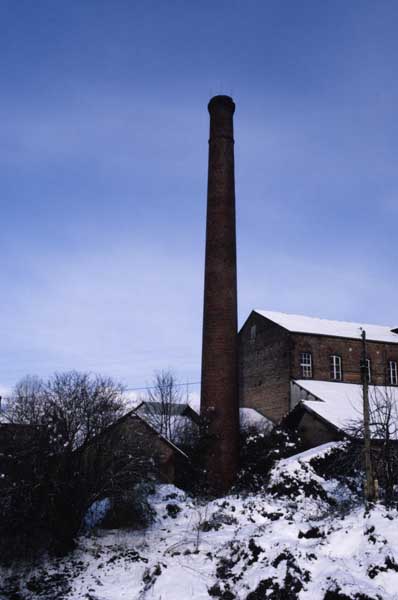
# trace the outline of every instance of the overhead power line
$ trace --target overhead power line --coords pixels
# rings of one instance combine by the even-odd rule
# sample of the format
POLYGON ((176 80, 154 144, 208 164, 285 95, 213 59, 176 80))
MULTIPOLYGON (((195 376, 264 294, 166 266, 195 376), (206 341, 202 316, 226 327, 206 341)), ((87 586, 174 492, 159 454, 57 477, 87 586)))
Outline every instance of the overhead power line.
MULTIPOLYGON (((151 385, 153 386, 130 387, 125 388, 125 391, 141 391, 154 389, 158 387, 160 387, 156 385, 151 385)), ((173 383, 173 387, 182 387, 187 386, 185 387, 196 385, 200 385, 202 381, 198 381, 194 382, 191 382, 173 383)), ((1 395, 0 393, 0 400, 11 400, 13 396, 7 395, 1 395)), ((30 396, 26 396, 27 399, 30 396)))
MULTIPOLYGON (((160 386, 154 385, 150 386, 136 387, 130 387, 126 388, 126 391, 134 391, 147 390, 154 389, 160 386)), ((197 385, 201 384, 201 380, 196 382, 189 382, 175 383, 174 382, 173 387, 179 387, 193 385, 197 385)))

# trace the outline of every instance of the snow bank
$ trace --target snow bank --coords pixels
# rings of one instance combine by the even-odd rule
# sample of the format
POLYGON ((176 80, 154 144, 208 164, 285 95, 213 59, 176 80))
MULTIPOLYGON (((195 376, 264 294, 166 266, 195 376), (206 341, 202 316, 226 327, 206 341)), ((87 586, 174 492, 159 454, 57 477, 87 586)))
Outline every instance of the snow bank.
MULTIPOLYGON (((339 512, 338 501, 332 509, 325 499, 315 496, 308 496, 299 489, 314 481, 330 496, 334 483, 317 474, 313 462, 340 450, 341 444, 327 444, 277 463, 271 475, 271 488, 269 492, 243 496, 231 496, 208 502, 195 501, 172 485, 159 486, 149 500, 157 516, 153 525, 145 531, 100 531, 94 536, 82 537, 78 550, 68 559, 44 563, 41 568, 22 574, 21 583, 24 599, 37 597, 29 591, 33 577, 37 587, 40 578, 68 573, 68 590, 61 596, 57 595, 55 587, 47 598, 63 598, 67 600, 201 600, 219 598, 226 600, 327 600, 327 592, 339 590, 351 599, 362 593, 369 599, 398 600, 398 568, 394 557, 398 557, 398 512, 378 506, 367 515, 359 504, 344 512, 339 512), (274 495, 272 486, 281 483, 286 475, 299 483, 297 496, 274 495)), ((6 590, 7 580, 4 576, 2 586, 6 590)))

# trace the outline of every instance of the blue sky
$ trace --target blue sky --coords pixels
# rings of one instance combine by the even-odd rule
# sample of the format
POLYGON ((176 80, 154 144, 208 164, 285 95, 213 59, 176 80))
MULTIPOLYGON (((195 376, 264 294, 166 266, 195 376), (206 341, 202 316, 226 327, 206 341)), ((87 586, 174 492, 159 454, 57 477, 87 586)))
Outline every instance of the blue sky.
POLYGON ((396 261, 398 202, 398 87, 396 75, 398 59, 398 4, 393 1, 201 1, 8 1, 0 1, 1 136, 0 337, 0 387, 9 388, 26 373, 47 376, 53 372, 72 368, 107 373, 133 387, 148 384, 155 369, 173 367, 181 381, 198 381, 200 362, 208 126, 207 102, 214 93, 232 94, 237 106, 235 118, 239 309, 241 323, 253 307, 398 326, 396 261))

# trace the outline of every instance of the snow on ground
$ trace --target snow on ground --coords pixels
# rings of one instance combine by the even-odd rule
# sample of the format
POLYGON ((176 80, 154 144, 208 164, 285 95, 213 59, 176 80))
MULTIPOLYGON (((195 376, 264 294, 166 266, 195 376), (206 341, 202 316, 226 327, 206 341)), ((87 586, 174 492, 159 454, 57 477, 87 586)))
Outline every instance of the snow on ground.
POLYGON ((389 600, 398 600, 398 512, 379 506, 367 514, 360 503, 346 503, 351 496, 345 486, 332 479, 327 481, 314 471, 313 460, 329 454, 342 446, 335 442, 278 462, 272 472, 267 492, 242 496, 233 495, 220 499, 202 503, 195 501, 173 486, 161 485, 150 499, 157 516, 153 525, 144 531, 99 531, 81 538, 78 549, 67 559, 49 562, 32 572, 20 573, 25 591, 19 598, 63 598, 67 600, 202 600, 213 598, 248 600, 327 600, 331 598, 347 598, 389 600), (51 583, 57 576, 60 595, 55 595, 54 588, 46 595, 38 595, 37 590, 42 577, 51 583), (327 592, 337 591, 346 596, 326 596, 327 592))

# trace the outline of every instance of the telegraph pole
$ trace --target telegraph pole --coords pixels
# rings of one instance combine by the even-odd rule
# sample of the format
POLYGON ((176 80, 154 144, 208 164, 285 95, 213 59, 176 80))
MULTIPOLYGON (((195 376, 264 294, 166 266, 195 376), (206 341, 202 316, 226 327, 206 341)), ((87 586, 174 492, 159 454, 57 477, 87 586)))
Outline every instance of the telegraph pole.
POLYGON ((375 489, 371 457, 370 417, 369 400, 369 390, 367 354, 366 331, 362 330, 361 336, 362 340, 362 351, 361 370, 363 394, 363 423, 364 445, 365 471, 365 497, 367 502, 373 502, 375 499, 375 489))

